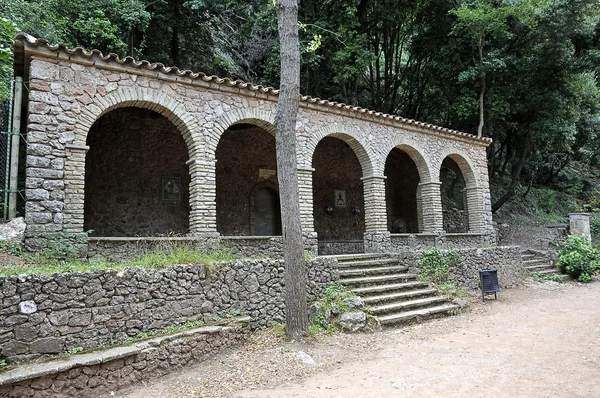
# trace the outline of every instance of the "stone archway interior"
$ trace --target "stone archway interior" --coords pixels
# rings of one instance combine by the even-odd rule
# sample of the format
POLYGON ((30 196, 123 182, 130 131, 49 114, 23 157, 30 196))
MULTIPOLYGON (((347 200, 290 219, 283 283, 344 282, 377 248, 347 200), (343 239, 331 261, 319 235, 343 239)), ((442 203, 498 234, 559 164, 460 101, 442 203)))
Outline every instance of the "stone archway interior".
POLYGON ((93 231, 91 236, 123 236, 127 237, 144 236, 167 236, 187 233, 189 218, 189 170, 186 164, 188 153, 186 145, 180 132, 167 118, 154 111, 139 108, 127 107, 114 110, 100 117, 90 129, 87 140, 89 148, 86 158, 84 228, 93 231))
POLYGON ((417 188, 420 180, 418 170, 416 164, 407 153, 395 147, 389 154, 386 160, 384 173, 387 177, 385 182, 386 188, 386 202, 388 229, 391 233, 419 233, 417 201, 417 188))
POLYGON ((216 150, 216 194, 217 216, 217 231, 223 236, 250 236, 254 235, 269 236, 281 234, 281 221, 279 207, 275 138, 262 128, 247 124, 232 125, 222 135, 216 150))
POLYGON ((443 226, 445 231, 449 233, 464 233, 469 232, 468 211, 465 180, 463 174, 458 165, 453 159, 447 156, 442 163, 440 171, 441 195, 443 214, 443 226))
POLYGON ((313 157, 313 197, 315 230, 320 244, 320 250, 322 254, 352 253, 362 251, 365 227, 364 214, 364 196, 361 165, 356 155, 347 143, 340 139, 332 137, 325 137, 317 144, 313 157), (328 246, 323 246, 320 242, 328 242, 328 246))

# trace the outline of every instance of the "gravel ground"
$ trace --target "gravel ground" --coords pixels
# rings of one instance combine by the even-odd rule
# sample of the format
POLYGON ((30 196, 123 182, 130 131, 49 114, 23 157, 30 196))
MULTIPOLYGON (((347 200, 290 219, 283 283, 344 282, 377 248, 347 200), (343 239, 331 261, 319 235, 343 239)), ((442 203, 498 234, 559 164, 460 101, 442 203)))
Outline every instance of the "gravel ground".
POLYGON ((257 332, 245 345, 221 354, 213 359, 173 374, 113 395, 126 398, 233 397, 259 398, 268 397, 567 397, 600 397, 598 374, 600 367, 600 310, 600 281, 584 285, 572 282, 563 284, 551 282, 538 283, 530 281, 522 288, 502 291, 495 302, 491 300, 482 305, 474 297, 469 311, 457 316, 371 334, 347 335, 323 335, 303 343, 284 342, 270 331, 257 332))

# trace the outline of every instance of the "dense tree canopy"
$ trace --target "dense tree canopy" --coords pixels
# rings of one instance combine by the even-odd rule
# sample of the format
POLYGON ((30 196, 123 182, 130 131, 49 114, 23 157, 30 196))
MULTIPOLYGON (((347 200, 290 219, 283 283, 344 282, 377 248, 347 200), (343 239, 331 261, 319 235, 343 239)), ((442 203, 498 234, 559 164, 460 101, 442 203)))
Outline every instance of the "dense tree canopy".
MULTIPOLYGON (((471 132, 478 132, 495 140, 488 153, 491 181, 502 182, 506 192, 497 198, 495 210, 513 195, 518 184, 551 184, 572 159, 596 166, 600 161, 600 0, 302 0, 299 11, 301 50, 301 91, 306 94, 362 106, 471 132)), ((279 81, 279 50, 275 9, 272 0, 3 0, 0 8, 0 70, 3 74, 10 70, 6 49, 14 28, 57 42, 114 52, 189 69, 230 76, 266 85, 277 85, 279 81)))

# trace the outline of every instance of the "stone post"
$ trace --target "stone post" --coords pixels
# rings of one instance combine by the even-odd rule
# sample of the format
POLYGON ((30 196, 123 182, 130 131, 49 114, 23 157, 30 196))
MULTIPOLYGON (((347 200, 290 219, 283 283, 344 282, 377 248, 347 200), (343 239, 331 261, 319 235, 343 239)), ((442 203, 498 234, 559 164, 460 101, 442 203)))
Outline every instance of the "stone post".
POLYGON ((570 235, 575 236, 586 236, 591 243, 590 217, 590 215, 586 213, 569 213, 569 219, 570 235))
POLYGON ((423 232, 424 228, 423 223, 423 208, 422 193, 422 189, 421 185, 417 185, 416 196, 416 203, 417 213, 418 229, 417 229, 419 233, 423 232))
POLYGON ((365 221, 364 248, 365 252, 386 252, 389 248, 391 242, 390 235, 387 226, 387 213, 385 195, 385 176, 367 176, 362 178, 363 182, 364 196, 365 221))
POLYGON ((483 187, 470 187, 465 189, 466 193, 467 204, 466 208, 468 213, 468 231, 475 233, 485 233, 484 210, 483 187))
POLYGON ((196 236, 218 236, 216 221, 216 167, 215 169, 216 160, 203 158, 193 158, 188 161, 190 176, 190 185, 189 189, 190 195, 190 205, 189 226, 190 234, 196 236))
POLYGON ((437 181, 433 181, 429 182, 423 182, 418 185, 418 192, 420 192, 422 207, 422 232, 427 233, 439 233, 443 232, 443 216, 441 198, 441 182, 437 181))
POLYGON ((305 253, 309 253, 312 255, 318 255, 318 246, 317 235, 314 229, 313 191, 312 182, 313 173, 315 169, 308 167, 298 167, 298 177, 299 193, 300 211, 302 231, 304 239, 304 247, 305 253))
POLYGON ((66 146, 66 158, 64 174, 64 188, 65 192, 64 207, 64 231, 70 233, 80 233, 84 232, 84 208, 85 170, 85 162, 86 154, 90 146, 70 144, 66 146))

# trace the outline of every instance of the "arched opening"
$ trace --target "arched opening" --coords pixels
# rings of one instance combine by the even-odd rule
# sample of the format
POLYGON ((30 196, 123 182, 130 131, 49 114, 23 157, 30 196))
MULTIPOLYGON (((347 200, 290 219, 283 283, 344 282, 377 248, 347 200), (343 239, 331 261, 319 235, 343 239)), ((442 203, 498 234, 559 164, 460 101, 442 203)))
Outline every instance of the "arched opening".
POLYGON ((276 172, 277 168, 275 138, 264 129, 250 124, 236 124, 228 128, 221 136, 215 152, 216 160, 216 187, 217 231, 224 236, 268 236, 281 235, 281 222, 277 176, 276 172))
POLYGON ((420 180, 419 172, 415 163, 411 157, 404 151, 398 148, 394 148, 387 156, 385 166, 386 203, 388 230, 392 233, 416 233, 420 231, 419 224, 420 217, 417 196, 417 191, 420 180))
POLYGON ((313 198, 315 230, 318 237, 320 254, 356 253, 364 251, 363 236, 365 230, 364 207, 364 196, 361 165, 358 158, 352 148, 341 139, 332 137, 325 137, 317 145, 313 155, 312 164, 315 170, 313 174, 313 198))
POLYGON ((125 107, 113 110, 100 117, 91 127, 87 137, 87 144, 90 148, 86 157, 84 220, 84 228, 92 231, 91 235, 104 237, 111 236, 133 237, 138 236, 161 236, 187 233, 189 217, 189 185, 188 152, 184 139, 173 123, 157 112, 141 108, 125 107))
POLYGON ((443 229, 448 233, 465 233, 469 231, 469 221, 465 179, 463 173, 456 161, 450 157, 446 157, 443 161, 440 171, 441 192, 441 196, 443 215, 443 229))

